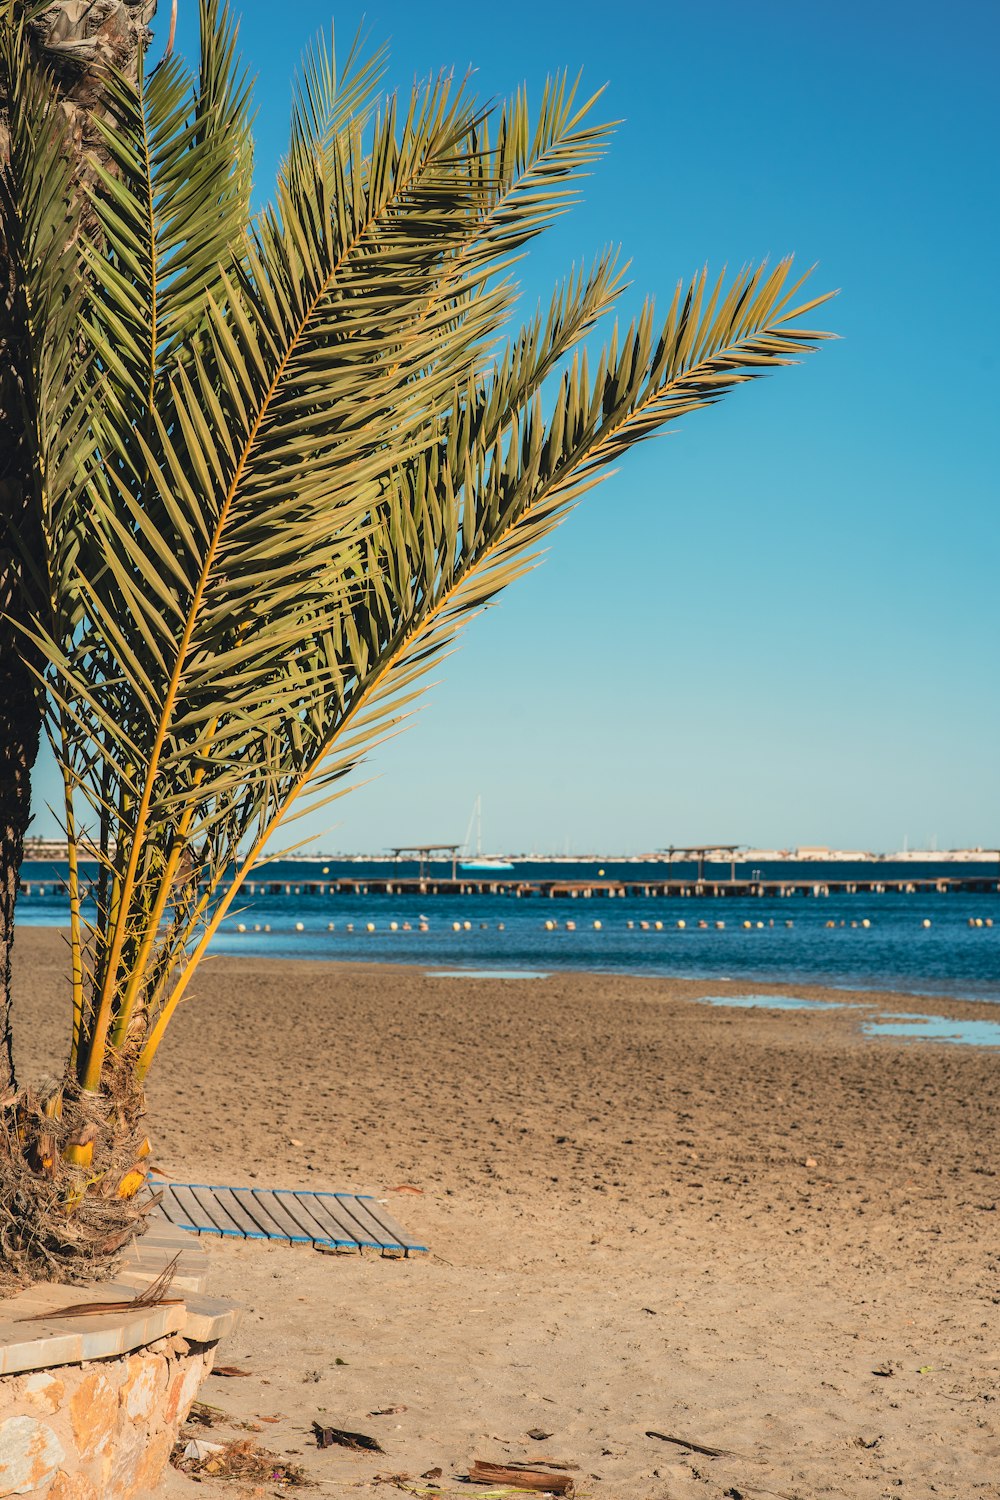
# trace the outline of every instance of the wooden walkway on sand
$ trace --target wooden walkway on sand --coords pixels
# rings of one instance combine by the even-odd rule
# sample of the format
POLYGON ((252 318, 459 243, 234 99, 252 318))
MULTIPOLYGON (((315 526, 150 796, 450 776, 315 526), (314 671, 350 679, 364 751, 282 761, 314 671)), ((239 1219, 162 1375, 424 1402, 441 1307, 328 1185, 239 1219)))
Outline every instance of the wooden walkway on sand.
POLYGON ((412 1251, 426 1251, 427 1247, 413 1238, 373 1196, 298 1190, 244 1188, 156 1181, 156 1191, 163 1194, 158 1209, 172 1226, 198 1233, 250 1239, 275 1239, 290 1243, 306 1243, 359 1251, 367 1247, 406 1256, 412 1251))

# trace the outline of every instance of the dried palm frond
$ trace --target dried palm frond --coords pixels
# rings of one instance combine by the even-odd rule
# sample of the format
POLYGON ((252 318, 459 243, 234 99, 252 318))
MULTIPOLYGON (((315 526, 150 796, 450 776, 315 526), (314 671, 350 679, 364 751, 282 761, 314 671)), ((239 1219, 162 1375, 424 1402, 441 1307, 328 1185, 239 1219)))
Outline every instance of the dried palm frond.
POLYGON ((156 1279, 130 1299, 77 1303, 16 1319, 15 1322, 45 1321, 49 1320, 135 1312, 159 1306, 183 1305, 184 1299, 167 1297, 166 1293, 172 1283, 180 1256, 179 1252, 165 1267, 156 1279))

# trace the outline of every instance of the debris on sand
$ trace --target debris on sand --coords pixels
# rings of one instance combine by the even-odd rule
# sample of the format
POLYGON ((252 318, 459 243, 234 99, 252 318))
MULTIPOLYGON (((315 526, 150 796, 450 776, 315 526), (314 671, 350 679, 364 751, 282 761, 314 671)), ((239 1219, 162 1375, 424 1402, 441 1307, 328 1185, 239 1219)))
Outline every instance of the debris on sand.
POLYGON ((174 1447, 171 1457, 172 1466, 193 1478, 209 1477, 238 1480, 248 1483, 263 1482, 285 1488, 306 1487, 310 1482, 301 1468, 276 1454, 259 1446, 253 1439, 243 1438, 219 1445, 212 1443, 179 1441, 174 1447))
POLYGON ((574 1482, 570 1475, 541 1469, 493 1464, 475 1459, 468 1473, 468 1478, 472 1483, 510 1485, 523 1489, 533 1490, 572 1497, 574 1493, 574 1482))
POLYGON ((355 1450, 362 1450, 383 1453, 384 1451, 375 1439, 364 1434, 322 1425, 314 1420, 312 1427, 318 1447, 322 1449, 336 1445, 355 1450))

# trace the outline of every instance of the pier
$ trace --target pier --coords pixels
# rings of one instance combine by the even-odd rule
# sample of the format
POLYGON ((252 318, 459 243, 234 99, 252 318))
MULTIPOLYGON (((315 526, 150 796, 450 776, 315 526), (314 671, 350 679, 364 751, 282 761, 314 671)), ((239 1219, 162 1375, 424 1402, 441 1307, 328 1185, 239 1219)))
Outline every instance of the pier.
MULTIPOLYGON (((453 897, 488 895, 516 898, 591 899, 789 898, 804 897, 821 898, 836 894, 925 894, 971 893, 1000 894, 1000 877, 996 873, 908 879, 809 880, 804 878, 739 880, 643 879, 627 880, 546 878, 530 880, 492 876, 371 876, 292 881, 248 880, 241 888, 250 896, 359 896, 388 894, 453 897)), ((67 892, 66 880, 58 879, 22 881, 19 891, 28 896, 67 892)), ((217 889, 221 897, 231 888, 225 881, 217 889)))

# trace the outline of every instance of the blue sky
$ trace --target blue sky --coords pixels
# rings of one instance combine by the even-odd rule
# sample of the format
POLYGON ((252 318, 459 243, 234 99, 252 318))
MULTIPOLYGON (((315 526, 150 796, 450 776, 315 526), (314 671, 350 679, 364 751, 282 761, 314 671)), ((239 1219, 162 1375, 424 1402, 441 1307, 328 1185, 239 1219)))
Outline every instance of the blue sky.
MULTIPOLYGON (((676 281, 708 262, 712 269, 793 251, 803 268, 817 261, 816 289, 842 288, 825 319, 842 341, 686 422, 629 457, 556 534, 548 561, 468 631, 461 651, 444 663, 416 724, 370 763, 375 780, 339 803, 319 844, 326 850, 376 849, 396 841, 461 839, 476 795, 483 794, 483 844, 494 850, 633 851, 706 840, 892 849, 936 840, 939 846, 1000 841, 998 651, 998 351, 996 142, 1000 9, 994 4, 723 1, 624 5, 508 0, 501 6, 349 0, 332 13, 342 49, 362 21, 373 42, 391 42, 391 80, 402 87, 442 67, 473 68, 476 93, 489 100, 565 66, 591 87, 607 83, 606 114, 623 121, 580 206, 538 246, 522 276, 529 306, 571 262, 617 241, 633 259, 629 311, 647 290, 668 301, 676 281)), ((291 77, 305 41, 331 21, 331 0, 300 0, 293 6, 244 0, 242 48, 257 81, 259 196, 265 196, 285 138, 291 77)), ((179 46, 193 53, 192 0, 180 0, 179 46)))

